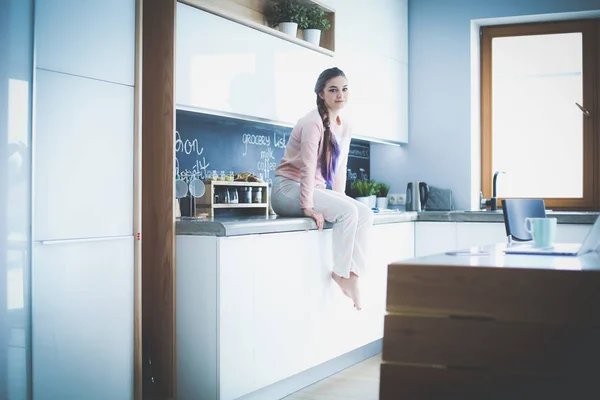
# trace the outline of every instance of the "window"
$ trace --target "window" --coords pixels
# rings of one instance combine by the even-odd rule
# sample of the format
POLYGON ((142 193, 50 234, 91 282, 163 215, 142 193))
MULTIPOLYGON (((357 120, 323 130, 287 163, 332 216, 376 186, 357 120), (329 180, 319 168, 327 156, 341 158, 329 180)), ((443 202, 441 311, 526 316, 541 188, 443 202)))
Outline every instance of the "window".
POLYGON ((544 198, 549 209, 600 210, 600 175, 599 166, 600 146, 598 120, 600 94, 598 80, 600 19, 483 27, 481 31, 481 161, 482 190, 486 198, 492 197, 492 177, 495 171, 506 171, 497 180, 497 198, 544 198))

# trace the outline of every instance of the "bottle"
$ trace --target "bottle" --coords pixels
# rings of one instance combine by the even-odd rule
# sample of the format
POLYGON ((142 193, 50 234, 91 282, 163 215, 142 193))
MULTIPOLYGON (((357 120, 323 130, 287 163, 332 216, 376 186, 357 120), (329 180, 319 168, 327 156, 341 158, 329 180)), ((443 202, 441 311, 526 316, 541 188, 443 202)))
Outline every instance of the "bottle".
POLYGON ((262 187, 256 187, 253 192, 253 203, 262 203, 262 187))
POLYGON ((247 203, 252 203, 252 188, 250 187, 244 187, 244 202, 247 203))
POLYGON ((237 189, 235 188, 231 188, 229 189, 230 203, 233 204, 238 204, 239 202, 237 189))

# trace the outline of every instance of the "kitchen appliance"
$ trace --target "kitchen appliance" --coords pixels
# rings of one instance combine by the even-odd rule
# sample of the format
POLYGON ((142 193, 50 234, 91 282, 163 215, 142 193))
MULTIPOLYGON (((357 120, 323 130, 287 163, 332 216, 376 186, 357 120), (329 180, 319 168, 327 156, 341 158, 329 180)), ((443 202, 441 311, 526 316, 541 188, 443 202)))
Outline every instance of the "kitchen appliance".
POLYGON ((428 198, 425 203, 422 204, 424 210, 429 211, 450 211, 454 209, 453 201, 452 196, 452 190, 448 189, 440 188, 429 184, 429 191, 428 198))
POLYGON ((422 211, 424 206, 428 199, 429 193, 429 187, 427 183, 423 182, 409 182, 407 186, 406 193, 406 211, 422 211))

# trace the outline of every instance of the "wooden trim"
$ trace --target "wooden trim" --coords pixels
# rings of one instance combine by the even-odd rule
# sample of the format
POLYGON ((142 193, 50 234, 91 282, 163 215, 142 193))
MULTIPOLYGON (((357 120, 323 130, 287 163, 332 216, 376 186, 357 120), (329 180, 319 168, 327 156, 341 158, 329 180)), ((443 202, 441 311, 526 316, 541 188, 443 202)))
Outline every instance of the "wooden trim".
POLYGON ((480 100, 481 104, 480 118, 481 128, 481 186, 484 198, 492 198, 492 136, 491 132, 492 126, 492 108, 491 101, 492 97, 491 60, 492 53, 491 48, 492 37, 487 32, 481 28, 481 82, 480 84, 481 96, 480 100))
POLYGON ((144 351, 144 366, 150 369, 147 374, 144 370, 144 398, 154 396, 163 399, 176 397, 175 376, 175 262, 174 258, 175 236, 174 201, 174 142, 175 120, 174 93, 174 66, 176 0, 144 0, 142 15, 142 153, 143 165, 142 188, 142 327, 144 351), (152 376, 155 383, 148 382, 152 376), (146 362, 151 358, 151 365, 146 362))
POLYGON ((575 271, 567 270, 485 267, 433 265, 421 264, 392 264, 388 268, 386 308, 388 314, 432 316, 456 316, 473 318, 492 319, 500 321, 582 325, 600 326, 600 317, 596 305, 600 303, 600 271, 594 270, 575 271))
POLYGON ((416 364, 454 366, 470 368, 478 368, 497 372, 562 376, 580 376, 592 373, 600 356, 600 343, 597 339, 600 334, 600 327, 506 322, 486 319, 451 318, 434 318, 418 316, 394 315, 386 315, 384 333, 383 360, 416 364))
POLYGON ((135 64, 134 105, 135 109, 134 126, 134 208, 133 221, 135 238, 134 239, 134 400, 143 400, 143 361, 142 338, 142 248, 140 237, 142 230, 142 85, 142 34, 143 0, 136 0, 136 25, 135 64))
MULTIPOLYGON (((545 198, 546 206, 553 209, 588 210, 600 209, 600 165, 598 159, 600 152, 600 146, 598 118, 600 110, 597 106, 600 102, 598 70, 600 59, 597 55, 600 41, 597 31, 598 20, 576 20, 574 21, 565 21, 483 27, 481 38, 481 188, 485 198, 492 198, 492 156, 492 65, 491 54, 492 38, 499 37, 549 34, 554 33, 583 32, 583 40, 584 63, 583 68, 584 105, 595 112, 592 117, 584 117, 583 148, 583 198, 545 198)), ((503 198, 498 198, 499 207, 503 198)))
MULTIPOLYGON (((230 1, 232 0, 180 0, 179 2, 202 10, 245 26, 279 38, 326 55, 332 57, 335 55, 333 45, 335 44, 334 35, 334 22, 333 11, 330 15, 332 26, 330 30, 322 33, 323 37, 321 41, 322 45, 331 45, 331 48, 316 46, 298 37, 295 38, 267 25, 266 18, 264 14, 257 13, 253 8, 259 8, 255 5, 245 6, 239 3, 247 3, 251 0, 230 1)), ((264 4, 270 3, 270 1, 265 1, 264 4)))
POLYGON ((453 369, 406 365, 390 363, 382 363, 380 378, 380 400, 390 400, 409 399, 413 400, 430 399, 492 400, 545 398, 552 399, 597 398, 598 390, 595 380, 572 379, 564 378, 559 379, 548 377, 493 373, 485 370, 453 369))

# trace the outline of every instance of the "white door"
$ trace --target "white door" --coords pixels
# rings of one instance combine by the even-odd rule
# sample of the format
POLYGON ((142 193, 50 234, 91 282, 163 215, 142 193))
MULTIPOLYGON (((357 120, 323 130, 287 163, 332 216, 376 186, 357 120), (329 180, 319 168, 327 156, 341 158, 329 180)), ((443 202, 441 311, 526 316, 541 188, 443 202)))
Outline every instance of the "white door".
POLYGON ((126 400, 133 398, 133 353, 134 349, 133 270, 133 236, 98 241, 38 242, 34 244, 32 275, 32 338, 33 390, 36 400, 72 399, 103 400, 109 399, 126 400))

